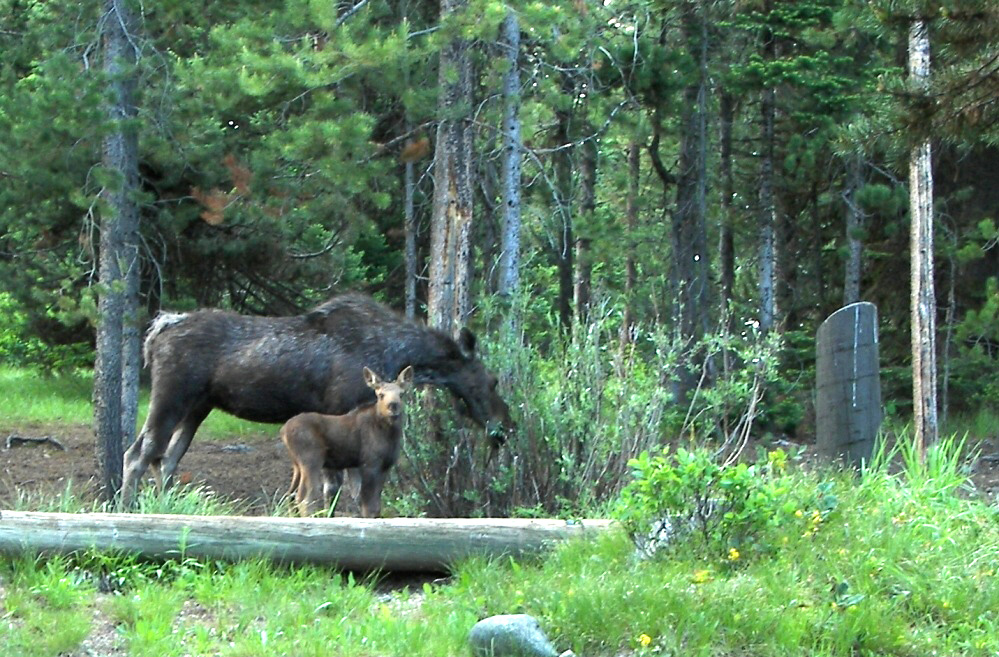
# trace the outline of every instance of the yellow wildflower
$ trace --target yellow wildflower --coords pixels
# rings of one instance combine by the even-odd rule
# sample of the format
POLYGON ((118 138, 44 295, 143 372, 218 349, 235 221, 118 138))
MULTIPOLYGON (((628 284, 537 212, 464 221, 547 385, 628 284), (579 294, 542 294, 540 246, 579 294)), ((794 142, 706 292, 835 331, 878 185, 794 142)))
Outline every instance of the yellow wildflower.
POLYGON ((740 558, 740 554, 738 550, 734 548, 730 548, 728 556, 728 560, 735 561, 740 558))
POLYGON ((799 518, 802 518, 804 514, 803 515, 803 511, 799 509, 800 510, 796 510, 794 515, 799 518))
POLYGON ((639 636, 638 640, 642 647, 648 647, 653 639, 648 635, 643 633, 639 636))
POLYGON ((712 580, 713 578, 710 570, 706 569, 698 570, 694 572, 692 579, 693 583, 704 583, 712 580))

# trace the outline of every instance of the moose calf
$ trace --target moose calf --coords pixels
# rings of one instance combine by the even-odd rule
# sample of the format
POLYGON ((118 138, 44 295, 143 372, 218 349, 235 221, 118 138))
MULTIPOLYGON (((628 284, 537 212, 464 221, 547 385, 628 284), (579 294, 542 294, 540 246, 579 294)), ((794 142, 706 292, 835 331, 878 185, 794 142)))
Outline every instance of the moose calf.
POLYGON ((289 451, 292 462, 292 480, 289 495, 293 489, 301 516, 309 516, 330 505, 342 483, 342 469, 358 467, 361 475, 360 507, 363 517, 378 517, 381 508, 380 495, 388 471, 397 461, 404 423, 404 410, 402 395, 412 384, 414 375, 412 366, 407 366, 394 382, 385 382, 366 366, 363 370, 364 380, 376 393, 376 403, 358 408, 343 415, 328 415, 316 413, 302 413, 288 420, 281 429, 281 438, 289 451))

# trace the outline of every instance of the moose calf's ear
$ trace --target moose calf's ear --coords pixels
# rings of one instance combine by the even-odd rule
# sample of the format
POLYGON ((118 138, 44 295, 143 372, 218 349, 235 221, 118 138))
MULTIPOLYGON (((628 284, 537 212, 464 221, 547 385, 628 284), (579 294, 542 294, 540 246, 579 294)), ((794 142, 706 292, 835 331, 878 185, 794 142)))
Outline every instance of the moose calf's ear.
POLYGON ((414 371, 412 366, 407 366, 399 375, 397 379, 397 384, 404 386, 408 386, 412 384, 414 379, 414 371))
POLYGON ((371 370, 367 367, 364 367, 363 372, 364 378, 367 385, 372 388, 375 388, 381 384, 381 381, 377 374, 376 374, 371 370))
POLYGON ((459 333, 458 340, 459 347, 464 357, 469 358, 474 357, 477 338, 467 327, 462 327, 459 333))

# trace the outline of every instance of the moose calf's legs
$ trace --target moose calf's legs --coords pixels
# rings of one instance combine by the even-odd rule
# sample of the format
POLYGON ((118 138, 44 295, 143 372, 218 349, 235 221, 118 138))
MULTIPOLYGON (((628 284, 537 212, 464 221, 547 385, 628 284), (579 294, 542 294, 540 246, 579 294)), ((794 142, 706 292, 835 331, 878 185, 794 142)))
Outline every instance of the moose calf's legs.
POLYGON ((361 486, 360 499, 361 513, 363 517, 372 518, 379 517, 381 508, 380 498, 383 486, 388 472, 380 466, 365 468, 361 469, 361 486))

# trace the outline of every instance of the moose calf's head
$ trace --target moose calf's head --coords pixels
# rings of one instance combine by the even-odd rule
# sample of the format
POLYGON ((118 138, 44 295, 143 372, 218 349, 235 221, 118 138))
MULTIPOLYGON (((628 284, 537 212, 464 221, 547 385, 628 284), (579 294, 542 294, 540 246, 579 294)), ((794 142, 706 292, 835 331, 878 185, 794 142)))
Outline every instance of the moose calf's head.
POLYGON ((376 397, 376 405, 378 415, 394 423, 401 422, 404 414, 404 408, 402 396, 411 385, 414 378, 414 372, 412 366, 408 366, 400 372, 395 382, 386 382, 381 380, 379 376, 366 366, 363 371, 364 379, 367 385, 374 390, 376 397))

